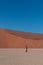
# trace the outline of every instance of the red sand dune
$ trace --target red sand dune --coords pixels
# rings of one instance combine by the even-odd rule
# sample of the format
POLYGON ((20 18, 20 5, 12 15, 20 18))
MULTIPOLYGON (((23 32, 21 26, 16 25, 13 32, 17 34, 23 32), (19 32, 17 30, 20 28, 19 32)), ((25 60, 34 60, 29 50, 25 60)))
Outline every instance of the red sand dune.
POLYGON ((28 49, 29 48, 43 48, 43 34, 39 34, 26 32, 17 31, 5 29, 0 29, 0 48, 25 48, 27 44, 28 49))

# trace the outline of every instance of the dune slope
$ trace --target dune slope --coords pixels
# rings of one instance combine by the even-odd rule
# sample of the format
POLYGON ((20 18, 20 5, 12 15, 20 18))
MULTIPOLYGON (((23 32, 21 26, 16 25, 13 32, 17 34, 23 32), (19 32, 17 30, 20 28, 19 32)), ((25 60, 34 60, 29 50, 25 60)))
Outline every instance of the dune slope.
POLYGON ((43 48, 43 34, 38 34, 34 33, 24 32, 12 30, 4 29, 0 29, 0 48, 25 48, 27 46, 29 48, 43 48))

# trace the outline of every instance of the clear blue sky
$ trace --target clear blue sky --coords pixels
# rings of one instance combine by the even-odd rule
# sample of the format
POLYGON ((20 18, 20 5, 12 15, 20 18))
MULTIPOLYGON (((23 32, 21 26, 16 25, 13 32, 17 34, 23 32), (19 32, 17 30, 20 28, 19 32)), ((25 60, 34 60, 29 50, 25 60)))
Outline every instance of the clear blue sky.
POLYGON ((43 33, 43 0, 0 0, 0 28, 6 28, 14 30, 18 30, 28 32, 32 32, 43 33))

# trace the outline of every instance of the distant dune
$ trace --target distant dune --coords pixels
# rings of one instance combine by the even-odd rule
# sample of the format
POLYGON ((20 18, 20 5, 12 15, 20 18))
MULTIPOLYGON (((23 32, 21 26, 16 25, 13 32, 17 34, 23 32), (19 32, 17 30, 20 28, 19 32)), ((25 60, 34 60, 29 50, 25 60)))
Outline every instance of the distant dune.
POLYGON ((16 31, 14 30, 2 29, 0 27, 0 48, 25 48, 27 46, 29 48, 43 48, 43 34, 40 34, 27 32, 16 31))

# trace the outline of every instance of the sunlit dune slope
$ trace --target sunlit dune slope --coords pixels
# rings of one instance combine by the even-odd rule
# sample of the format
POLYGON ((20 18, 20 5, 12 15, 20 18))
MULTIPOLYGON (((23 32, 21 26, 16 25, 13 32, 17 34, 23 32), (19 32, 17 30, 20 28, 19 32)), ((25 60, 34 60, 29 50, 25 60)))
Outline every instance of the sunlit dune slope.
POLYGON ((4 29, 0 29, 0 48, 25 48, 27 46, 29 48, 43 48, 43 34, 39 34, 27 32, 24 32, 12 30, 4 29))

